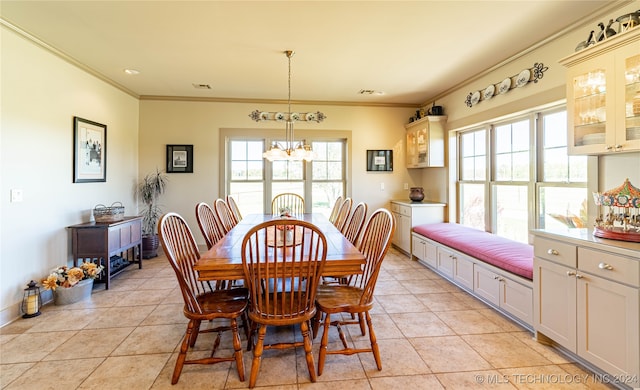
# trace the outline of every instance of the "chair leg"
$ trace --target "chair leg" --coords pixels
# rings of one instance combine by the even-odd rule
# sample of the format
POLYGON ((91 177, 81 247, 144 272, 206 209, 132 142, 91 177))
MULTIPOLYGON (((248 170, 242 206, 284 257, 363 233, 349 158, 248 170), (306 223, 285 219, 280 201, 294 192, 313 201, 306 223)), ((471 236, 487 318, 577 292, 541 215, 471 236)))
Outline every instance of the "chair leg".
POLYGON ((327 351, 328 339, 329 330, 330 324, 330 314, 326 313, 324 320, 324 326, 323 333, 319 350, 318 369, 318 375, 322 375, 325 360, 327 351))
POLYGON ((377 368, 379 371, 382 370, 382 366, 381 361, 379 349, 373 327, 372 321, 370 315, 367 310, 365 314, 366 316, 366 321, 368 326, 370 342, 371 344, 371 348, 373 353, 377 368))
POLYGON ((362 336, 366 336, 365 319, 363 313, 358 313, 358 317, 361 333, 362 336))
POLYGON ((186 355, 194 330, 195 324, 197 321, 192 320, 188 323, 186 332, 183 338, 179 353, 174 370, 171 383, 175 385, 178 381, 186 359, 186 355))
POLYGON ((322 319, 322 312, 318 310, 315 315, 311 321, 312 329, 312 339, 316 339, 318 332, 322 319))
POLYGON ((194 321, 193 332, 190 337, 189 344, 190 347, 194 347, 195 344, 198 336, 201 323, 201 321, 197 320, 192 320, 194 321))
POLYGON ((258 338, 257 342, 253 351, 253 358, 250 376, 249 384, 249 388, 255 387, 256 382, 260 367, 261 362, 261 358, 263 351, 264 340, 267 328, 267 325, 259 325, 258 332, 258 338))
POLYGON ((307 321, 303 321, 300 325, 301 332, 303 337, 305 354, 306 359, 309 373, 311 382, 316 382, 316 377, 315 366, 313 357, 312 352, 312 342, 310 336, 309 325, 307 321))
POLYGON ((230 320, 230 325, 232 332, 233 338, 234 354, 238 373, 239 379, 243 383, 245 379, 245 373, 241 342, 238 330, 237 320, 238 319, 234 318, 230 320))

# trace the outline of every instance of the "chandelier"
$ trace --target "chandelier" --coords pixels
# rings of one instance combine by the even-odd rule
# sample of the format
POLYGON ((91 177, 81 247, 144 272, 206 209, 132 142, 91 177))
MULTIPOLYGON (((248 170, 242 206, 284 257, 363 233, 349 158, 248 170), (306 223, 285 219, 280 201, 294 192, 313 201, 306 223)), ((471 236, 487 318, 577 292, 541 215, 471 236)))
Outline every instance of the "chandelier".
POLYGON ((305 121, 310 122, 314 121, 318 123, 323 121, 326 117, 323 113, 319 112, 298 113, 291 111, 291 58, 294 54, 294 51, 289 50, 284 52, 288 59, 288 110, 286 113, 278 112, 268 112, 257 110, 250 113, 249 117, 257 122, 270 120, 275 121, 285 122, 285 145, 276 142, 264 153, 262 157, 270 161, 281 160, 298 161, 302 160, 311 161, 314 156, 311 146, 302 141, 296 142, 294 136, 294 122, 299 121, 305 121))

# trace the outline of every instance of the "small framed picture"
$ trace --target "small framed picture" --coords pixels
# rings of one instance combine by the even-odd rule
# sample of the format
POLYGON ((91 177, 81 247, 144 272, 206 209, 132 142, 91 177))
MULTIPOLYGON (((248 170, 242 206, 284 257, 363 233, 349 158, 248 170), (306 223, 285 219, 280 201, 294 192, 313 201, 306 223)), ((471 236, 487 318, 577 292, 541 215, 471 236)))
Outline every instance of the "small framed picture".
POLYGON ((393 171, 393 150, 367 150, 367 171, 393 171))
POLYGON ((107 126, 99 123, 78 117, 74 117, 73 142, 74 153, 73 158, 73 183, 99 182, 106 182, 107 132, 107 126))
POLYGON ((166 154, 166 165, 167 163, 166 172, 169 173, 193 173, 193 145, 167 145, 166 154))

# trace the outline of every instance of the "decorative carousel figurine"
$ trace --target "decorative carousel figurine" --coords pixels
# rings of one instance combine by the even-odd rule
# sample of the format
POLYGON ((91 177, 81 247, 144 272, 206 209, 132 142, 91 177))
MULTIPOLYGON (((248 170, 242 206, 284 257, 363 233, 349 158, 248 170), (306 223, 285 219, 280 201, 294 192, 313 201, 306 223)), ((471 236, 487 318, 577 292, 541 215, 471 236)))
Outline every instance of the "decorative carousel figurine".
POLYGON ((622 185, 611 190, 601 193, 593 193, 594 202, 598 208, 598 216, 596 219, 593 235, 597 237, 619 240, 636 242, 640 242, 640 189, 633 186, 627 178, 622 185), (600 212, 604 210, 604 215, 600 212))

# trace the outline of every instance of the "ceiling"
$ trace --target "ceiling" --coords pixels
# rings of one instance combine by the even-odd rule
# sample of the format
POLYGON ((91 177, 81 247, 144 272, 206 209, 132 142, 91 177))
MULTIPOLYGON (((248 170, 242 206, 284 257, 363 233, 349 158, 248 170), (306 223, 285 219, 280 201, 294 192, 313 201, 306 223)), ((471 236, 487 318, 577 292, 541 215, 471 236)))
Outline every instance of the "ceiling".
POLYGON ((292 100, 382 105, 420 105, 573 24, 613 3, 609 1, 552 0, 452 1, 79 1, 2 1, 0 11, 3 20, 41 41, 66 57, 135 96, 159 96, 283 101, 287 99, 287 49, 297 52, 292 58, 292 100), (127 75, 123 69, 137 69, 139 75, 127 75), (194 85, 209 85, 211 89, 196 89, 194 85), (363 89, 382 93, 359 94, 363 89))

